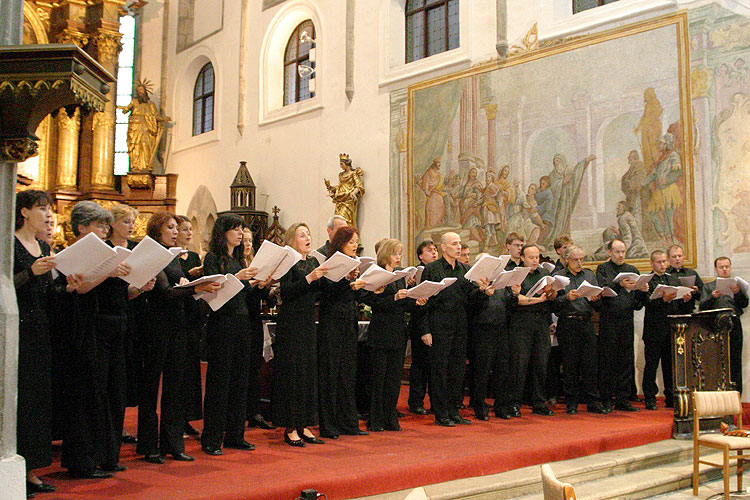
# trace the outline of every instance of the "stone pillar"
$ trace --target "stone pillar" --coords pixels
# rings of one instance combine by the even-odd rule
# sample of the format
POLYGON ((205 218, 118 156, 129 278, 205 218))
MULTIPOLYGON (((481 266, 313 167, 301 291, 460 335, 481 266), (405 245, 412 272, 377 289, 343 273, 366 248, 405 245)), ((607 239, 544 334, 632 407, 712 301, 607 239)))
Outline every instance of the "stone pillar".
POLYGON ((60 109, 57 116, 58 136, 57 163, 56 190, 75 190, 77 187, 78 175, 78 164, 80 121, 80 108, 76 106, 74 112, 70 116, 64 107, 60 109))
POLYGON ((488 124, 488 133, 487 146, 488 150, 487 155, 487 170, 490 171, 496 170, 496 128, 497 108, 497 104, 490 104, 484 107, 488 124))
MULTIPOLYGON (((13 277, 13 238, 9 237, 15 229, 15 202, 16 164, 31 155, 22 154, 25 148, 15 146, 8 141, 2 141, 0 152, 0 234, 7 235, 0 240, 0 488, 3 498, 10 500, 21 500, 25 498, 25 460, 16 454, 16 439, 18 324, 19 319, 13 277)), ((23 18, 23 0, 8 0, 0 2, 0 41, 0 45, 16 45, 22 43, 23 18)), ((29 142, 28 139, 20 139, 13 142, 29 142)))

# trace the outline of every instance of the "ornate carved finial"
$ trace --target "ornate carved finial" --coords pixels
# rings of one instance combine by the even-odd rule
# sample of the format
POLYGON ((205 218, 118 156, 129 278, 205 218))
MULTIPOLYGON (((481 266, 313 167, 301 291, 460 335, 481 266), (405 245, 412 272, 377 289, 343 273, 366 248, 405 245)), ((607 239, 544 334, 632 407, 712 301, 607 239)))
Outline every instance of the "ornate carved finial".
POLYGON ((272 211, 274 215, 274 219, 276 220, 278 219, 278 215, 280 211, 281 210, 277 207, 279 206, 274 206, 272 210, 272 211))
POLYGON ((6 161, 18 163, 22 162, 31 157, 37 155, 38 145, 32 138, 25 138, 7 139, 0 141, 0 161, 6 161))
POLYGON ((286 230, 280 225, 279 220, 279 215, 280 209, 275 205, 272 210, 274 214, 272 222, 265 234, 265 239, 279 245, 283 245, 284 237, 286 230))

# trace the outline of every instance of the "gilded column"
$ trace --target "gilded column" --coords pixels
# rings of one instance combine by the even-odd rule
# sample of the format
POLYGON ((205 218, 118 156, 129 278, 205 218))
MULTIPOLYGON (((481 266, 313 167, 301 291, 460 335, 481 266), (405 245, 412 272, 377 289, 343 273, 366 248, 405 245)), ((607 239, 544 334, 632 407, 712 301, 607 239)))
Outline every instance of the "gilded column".
POLYGON ((58 135, 57 164, 56 189, 77 189, 78 171, 79 135, 80 131, 80 108, 75 106, 75 110, 70 116, 65 108, 61 108, 58 113, 57 119, 58 135))
MULTIPOLYGON (((112 85, 104 111, 94 113, 92 127, 91 189, 114 190, 114 150, 116 86, 112 85)), ((114 73, 116 67, 117 57, 122 47, 120 41, 121 33, 100 29, 95 39, 97 50, 97 58, 104 68, 114 73)))
POLYGON ((497 104, 490 104, 484 107, 488 124, 488 133, 487 146, 488 150, 487 159, 487 167, 488 171, 495 170, 496 164, 496 128, 497 104))

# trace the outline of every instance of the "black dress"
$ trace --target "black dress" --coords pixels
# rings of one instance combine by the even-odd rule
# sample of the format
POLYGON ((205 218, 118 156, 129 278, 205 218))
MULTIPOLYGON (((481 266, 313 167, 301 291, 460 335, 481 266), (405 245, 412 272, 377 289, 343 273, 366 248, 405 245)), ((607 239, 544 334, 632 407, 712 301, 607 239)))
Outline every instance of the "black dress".
POLYGON ((153 290, 144 294, 147 298, 147 306, 145 315, 146 325, 142 332, 143 363, 140 379, 141 385, 138 418, 138 442, 136 450, 138 454, 146 455, 160 452, 177 454, 184 452, 183 430, 185 421, 182 386, 187 348, 187 329, 185 319, 184 299, 194 293, 193 288, 173 288, 184 275, 178 259, 174 259, 156 276, 156 283, 153 290), (159 395, 159 384, 162 379, 161 404, 161 420, 160 424, 156 412, 159 395))
MULTIPOLYGON (((18 382, 17 430, 17 453, 24 457, 27 470, 48 466, 51 462, 51 382, 50 367, 52 358, 48 325, 47 298, 52 286, 52 277, 50 271, 36 277, 31 271, 31 266, 38 257, 31 255, 19 240, 15 238, 14 281, 19 311, 18 382)), ((46 243, 39 241, 42 256, 48 256, 51 250, 46 243)))
MULTIPOLYGON (((200 420, 203 416, 203 403, 200 350, 200 344, 206 322, 206 315, 205 301, 197 301, 189 296, 184 299, 185 303, 187 334, 187 343, 186 362, 184 380, 184 396, 186 421, 200 420)), ((196 252, 188 251, 186 259, 179 259, 184 275, 190 279, 189 270, 202 264, 199 256, 196 252)))
POLYGON ((280 292, 281 302, 273 349, 274 353, 272 387, 272 420, 275 425, 286 428, 294 428, 318 425, 318 378, 317 333, 315 321, 315 303, 318 297, 322 278, 311 283, 304 278, 319 265, 314 258, 309 257, 295 264, 280 280, 280 292))
POLYGON ((319 308, 318 346, 319 402, 320 428, 321 435, 353 434, 359 432, 356 399, 357 344, 358 340, 357 307, 357 292, 351 289, 349 281, 346 277, 335 283, 325 278, 321 278, 321 294, 319 308))
MULTIPOLYGON (((137 407, 138 403, 139 380, 138 377, 142 367, 142 355, 140 347, 140 333, 143 328, 144 323, 142 313, 145 307, 145 298, 141 294, 127 301, 127 333, 125 336, 123 344, 125 364, 126 382, 126 406, 131 407, 137 407)), ((128 240, 127 248, 132 251, 138 243, 128 240)))
POLYGON ((256 286, 247 291, 246 300, 250 321, 250 355, 248 369, 249 374, 248 385, 247 406, 246 417, 251 426, 255 424, 254 416, 261 413, 260 402, 260 388, 261 374, 263 359, 263 350, 264 336, 261 316, 262 304, 262 300, 269 300, 270 287, 260 288, 256 286))

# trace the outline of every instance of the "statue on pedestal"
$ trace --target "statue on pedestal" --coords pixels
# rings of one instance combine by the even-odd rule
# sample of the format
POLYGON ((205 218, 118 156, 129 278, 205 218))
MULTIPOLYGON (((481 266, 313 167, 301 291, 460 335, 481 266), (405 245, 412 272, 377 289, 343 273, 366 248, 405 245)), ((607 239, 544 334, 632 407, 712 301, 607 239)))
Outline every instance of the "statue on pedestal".
POLYGON ((116 106, 124 113, 129 113, 127 136, 127 143, 130 162, 130 172, 138 174, 151 173, 153 159, 165 128, 165 123, 171 119, 162 114, 150 99, 151 85, 148 80, 137 81, 135 87, 136 95, 127 106, 116 106))
POLYGON ((339 175, 339 184, 333 187, 326 178, 324 181, 329 196, 335 205, 334 214, 342 217, 347 220, 348 224, 353 227, 357 228, 357 212, 359 199, 365 192, 362 178, 365 172, 360 168, 352 168, 352 162, 348 154, 339 154, 340 167, 343 171, 339 175))

